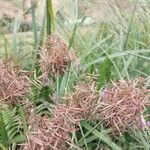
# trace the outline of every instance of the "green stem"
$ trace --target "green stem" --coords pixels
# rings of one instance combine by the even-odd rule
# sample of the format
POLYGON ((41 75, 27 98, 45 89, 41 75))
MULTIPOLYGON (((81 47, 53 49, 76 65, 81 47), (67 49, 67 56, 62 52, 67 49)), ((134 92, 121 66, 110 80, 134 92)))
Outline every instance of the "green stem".
POLYGON ((54 19, 54 15, 53 10, 52 0, 46 0, 47 12, 47 33, 49 36, 52 32, 52 26, 55 31, 54 19))
POLYGON ((139 1, 135 2, 135 4, 131 18, 131 19, 127 33, 127 34, 123 48, 123 50, 126 50, 128 43, 129 35, 132 25, 134 17, 136 10, 138 2, 139 1))

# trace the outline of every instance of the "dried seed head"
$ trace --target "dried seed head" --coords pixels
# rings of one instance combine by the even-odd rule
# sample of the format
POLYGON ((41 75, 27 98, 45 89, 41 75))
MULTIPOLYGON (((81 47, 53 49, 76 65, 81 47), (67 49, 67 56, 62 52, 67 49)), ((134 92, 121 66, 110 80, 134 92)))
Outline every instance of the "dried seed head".
POLYGON ((148 97, 148 90, 145 89, 141 83, 142 82, 135 82, 135 80, 126 81, 122 80, 124 81, 117 81, 119 82, 113 84, 112 87, 109 87, 104 90, 100 95, 101 99, 101 104, 99 109, 100 115, 104 121, 106 125, 107 126, 112 128, 114 132, 120 133, 120 134, 129 126, 134 125, 138 126, 141 125, 141 115, 143 112, 145 108, 145 104, 146 104, 149 98, 148 97))
POLYGON ((67 45, 63 39, 56 34, 52 34, 47 40, 44 47, 41 49, 40 54, 40 65, 42 73, 47 76, 56 76, 58 74, 62 74, 66 71, 69 64, 69 63, 75 59, 75 53, 73 51, 69 51, 67 45))
POLYGON ((82 115, 81 113, 82 118, 86 119, 90 119, 88 118, 93 117, 91 115, 93 112, 96 105, 97 99, 97 95, 95 93, 94 84, 90 83, 80 82, 82 83, 78 83, 74 88, 75 89, 73 94, 68 95, 65 99, 66 99, 68 106, 74 108, 80 108, 82 111, 82 115))
POLYGON ((67 149, 67 145, 72 142, 71 141, 70 134, 75 130, 75 126, 76 122, 79 122, 78 112, 81 110, 77 110, 69 108, 66 106, 56 106, 52 113, 52 118, 50 118, 47 116, 43 116, 38 115, 33 111, 28 121, 29 125, 29 130, 27 134, 27 143, 23 144, 21 147, 22 150, 39 150, 44 149, 44 150, 48 149, 55 150, 65 150, 67 149))
POLYGON ((6 61, 1 59, 0 62, 0 102, 6 104, 15 105, 17 101, 18 102, 23 102, 21 101, 25 98, 23 97, 26 96, 30 90, 30 83, 28 78, 23 72, 20 68, 14 65, 13 61, 6 61))
POLYGON ((53 117, 54 118, 58 118, 63 119, 63 122, 61 124, 62 128, 64 125, 64 128, 69 128, 73 130, 75 129, 74 126, 74 125, 78 125, 80 121, 81 120, 83 119, 81 115, 83 111, 81 108, 77 108, 71 107, 64 105, 57 105, 52 113, 53 117))

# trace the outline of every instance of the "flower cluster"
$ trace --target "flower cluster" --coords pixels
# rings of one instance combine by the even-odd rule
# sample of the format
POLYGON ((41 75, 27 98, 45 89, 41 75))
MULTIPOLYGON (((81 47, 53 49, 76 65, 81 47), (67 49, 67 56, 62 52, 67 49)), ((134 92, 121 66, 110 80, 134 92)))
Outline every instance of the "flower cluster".
POLYGON ((75 108, 80 108, 82 110, 82 114, 81 116, 85 119, 93 118, 92 117, 92 113, 93 113, 96 106, 97 98, 98 98, 96 94, 95 93, 95 84, 93 83, 89 83, 82 82, 78 83, 74 88, 74 92, 73 93, 66 96, 65 98, 68 106, 75 108))
POLYGON ((70 143, 73 147, 73 143, 71 142, 71 138, 70 136, 72 132, 76 130, 75 126, 79 123, 80 119, 79 113, 80 111, 80 109, 68 108, 68 106, 62 105, 58 106, 56 106, 53 111, 52 114, 51 118, 50 118, 47 116, 43 116, 43 117, 33 112, 31 114, 28 120, 29 125, 29 129, 27 133, 27 143, 23 144, 21 147, 22 150, 38 150, 42 149, 47 150, 45 149, 60 150, 66 150, 68 145, 70 145, 70 143))
POLYGON ((49 36, 45 44, 40 51, 40 64, 41 70, 43 75, 47 76, 51 76, 52 77, 57 75, 58 74, 62 74, 67 70, 69 63, 75 59, 75 53, 72 51, 68 50, 68 47, 64 40, 56 34, 51 34, 53 35, 49 36))
POLYGON ((106 126, 109 127, 110 127, 116 132, 122 133, 129 125, 133 125, 140 126, 142 125, 142 121, 141 116, 143 113, 145 109, 145 105, 148 103, 149 97, 148 90, 141 85, 142 82, 136 80, 124 81, 126 80, 122 80, 115 83, 110 87, 105 88, 101 94, 100 93, 101 101, 101 102, 99 110, 100 116, 104 121, 106 126))
POLYGON ((18 102, 22 103, 22 101, 27 94, 29 93, 30 89, 30 83, 28 78, 27 75, 24 74, 22 69, 19 67, 14 65, 13 61, 10 61, 12 60, 6 61, 1 59, 0 62, 0 102, 5 104, 14 105, 18 102))

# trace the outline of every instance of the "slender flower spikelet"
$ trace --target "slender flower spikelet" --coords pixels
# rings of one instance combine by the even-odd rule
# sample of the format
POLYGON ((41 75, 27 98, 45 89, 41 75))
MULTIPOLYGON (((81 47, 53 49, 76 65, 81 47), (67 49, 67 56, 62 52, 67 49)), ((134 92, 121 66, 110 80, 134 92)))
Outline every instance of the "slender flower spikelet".
POLYGON ((13 61, 6 61, 1 59, 0 62, 0 103, 8 104, 13 105, 14 105, 18 102, 22 102, 22 101, 26 95, 27 95, 30 90, 30 83, 28 78, 23 72, 20 68, 14 65, 13 61))
POLYGON ((83 111, 82 112, 81 116, 86 119, 88 119, 93 116, 90 115, 94 112, 94 109, 96 105, 97 99, 97 95, 96 97, 95 91, 94 84, 82 82, 80 83, 78 83, 74 88, 74 93, 67 96, 66 95, 66 100, 69 107, 75 108, 79 108, 83 111))
POLYGON ((22 150, 41 150, 41 149, 45 150, 49 149, 54 150, 66 150, 68 145, 71 143, 71 139, 70 135, 75 129, 75 125, 78 121, 79 123, 79 117, 78 115, 80 111, 79 109, 75 109, 69 108, 66 106, 56 106, 52 113, 52 115, 50 119, 48 116, 43 116, 43 117, 33 112, 32 113, 29 118, 28 122, 30 127, 28 132, 27 135, 27 143, 23 144, 21 147, 22 150))
POLYGON ((52 34, 47 40, 44 47, 41 49, 40 54, 40 65, 42 73, 46 76, 52 76, 52 77, 57 75, 58 74, 62 74, 66 71, 69 64, 69 63, 75 59, 75 53, 73 51, 69 51, 67 45, 63 39, 56 34, 52 34))
POLYGON ((100 109, 99 110, 101 118, 103 119, 107 127, 111 127, 112 128, 114 132, 120 133, 124 132, 127 127, 132 125, 141 126, 142 122, 141 116, 143 113, 145 109, 145 105, 147 104, 149 98, 148 94, 148 90, 144 88, 141 82, 136 82, 136 80, 125 81, 123 80, 121 81, 116 82, 118 83, 113 83, 112 87, 110 87, 106 88, 103 92, 100 93, 101 101, 100 109))

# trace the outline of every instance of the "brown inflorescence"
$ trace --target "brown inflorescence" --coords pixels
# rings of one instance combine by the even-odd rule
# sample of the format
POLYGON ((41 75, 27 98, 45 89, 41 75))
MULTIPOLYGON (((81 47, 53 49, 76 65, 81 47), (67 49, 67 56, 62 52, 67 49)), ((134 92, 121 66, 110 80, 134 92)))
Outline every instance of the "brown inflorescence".
POLYGON ((41 150, 41 149, 45 150, 49 149, 54 150, 67 150, 67 146, 70 144, 73 146, 70 135, 72 132, 76 130, 75 126, 79 123, 80 119, 80 116, 78 115, 81 110, 80 109, 68 108, 68 106, 62 105, 58 105, 60 106, 56 106, 52 113, 52 115, 50 119, 48 116, 43 116, 43 117, 33 112, 32 111, 31 115, 28 120, 29 125, 29 129, 27 133, 27 143, 23 144, 21 147, 22 150, 41 150))
POLYGON ((30 82, 27 76, 20 67, 14 65, 14 64, 12 60, 7 61, 2 59, 0 61, 0 103, 2 103, 10 105, 14 105, 18 102, 22 103, 22 102, 27 94, 29 93, 30 89, 30 82))
POLYGON ((94 89, 94 84, 83 82, 79 82, 74 88, 74 93, 72 94, 66 95, 65 99, 67 103, 65 105, 61 104, 57 104, 51 113, 51 117, 45 116, 41 116, 31 112, 31 114, 28 120, 30 128, 29 129, 27 135, 28 142, 23 145, 22 148, 24 150, 38 150, 42 149, 63 150, 67 150, 67 147, 70 145, 76 148, 76 149, 80 149, 74 145, 71 139, 71 133, 74 131, 78 130, 79 128, 80 121, 85 119, 89 119, 91 115, 92 114, 96 104, 97 98, 94 93, 95 93, 94 89))
POLYGON ((148 101, 149 97, 148 96, 148 90, 142 86, 141 82, 135 82, 135 80, 125 81, 122 80, 115 83, 110 87, 107 87, 100 95, 100 103, 98 106, 98 96, 95 89, 95 82, 91 83, 81 82, 77 84, 74 88, 74 92, 65 96, 64 100, 66 100, 66 104, 58 104, 53 108, 51 112, 51 116, 39 116, 34 110, 34 106, 32 111, 28 116, 27 120, 29 127, 27 134, 27 142, 21 146, 21 150, 42 150, 40 149, 47 150, 49 149, 54 150, 67 150, 70 145, 76 149, 80 149, 75 146, 71 138, 71 132, 79 130, 80 121, 87 119, 98 120, 103 119, 106 126, 112 128, 112 133, 118 133, 122 134, 129 125, 141 125, 142 120, 141 116, 144 111, 145 105, 148 101))
POLYGON ((98 99, 97 95, 95 91, 95 84, 94 82, 92 83, 81 82, 77 84, 74 88, 74 93, 67 95, 66 98, 67 105, 70 107, 76 108, 80 108, 82 110, 82 114, 81 115, 83 119, 87 119, 92 118, 92 115, 95 109, 97 102, 97 97, 98 99))
POLYGON ((61 37, 56 34, 52 34, 52 35, 48 37, 46 42, 42 49, 40 51, 40 67, 43 75, 48 76, 52 76, 52 77, 57 75, 58 74, 62 74, 67 70, 69 63, 75 59, 76 57, 75 53, 73 51, 69 50, 68 51, 68 47, 66 43, 61 37))
POLYGON ((130 80, 128 81, 122 80, 115 83, 110 87, 105 88, 100 94, 101 99, 101 103, 99 108, 99 112, 101 117, 104 121, 106 126, 112 128, 113 132, 114 133, 118 133, 122 134, 129 126, 134 126, 132 125, 140 126, 142 125, 142 121, 141 117, 145 109, 146 104, 147 104, 149 99, 148 90, 143 86, 141 81, 135 80, 130 80))

